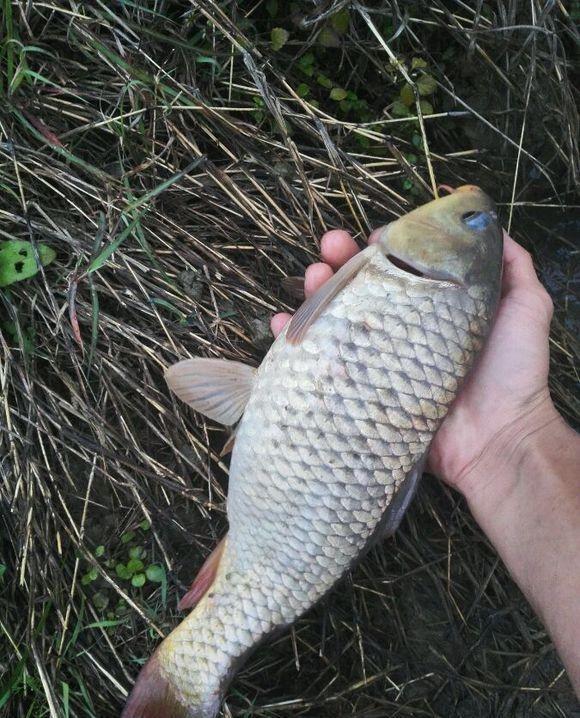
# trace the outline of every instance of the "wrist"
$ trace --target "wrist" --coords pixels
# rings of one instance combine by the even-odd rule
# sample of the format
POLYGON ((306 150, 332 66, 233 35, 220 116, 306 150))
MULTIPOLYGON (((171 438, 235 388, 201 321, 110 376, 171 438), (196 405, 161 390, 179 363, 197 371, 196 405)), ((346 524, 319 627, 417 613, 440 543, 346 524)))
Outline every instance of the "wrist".
POLYGON ((529 491, 529 485, 524 479, 530 470, 537 471, 537 466, 549 460, 553 452, 557 453, 560 448, 566 449, 571 437, 579 438, 577 434, 567 425, 554 406, 546 388, 546 393, 537 396, 516 418, 502 426, 493 436, 480 453, 464 470, 458 486, 475 514, 482 510, 494 510, 494 504, 502 505, 510 495, 516 497, 520 488, 529 491), (524 480, 524 487, 520 484, 524 480))
POLYGON ((496 444, 497 456, 490 456, 477 467, 478 476, 466 484, 465 494, 473 515, 500 555, 510 573, 530 602, 552 637, 576 690, 580 692, 580 644, 575 626, 580 625, 580 555, 577 550, 580 543, 580 479, 577 472, 580 462, 580 436, 569 427, 553 408, 546 410, 506 437, 503 444, 496 444))

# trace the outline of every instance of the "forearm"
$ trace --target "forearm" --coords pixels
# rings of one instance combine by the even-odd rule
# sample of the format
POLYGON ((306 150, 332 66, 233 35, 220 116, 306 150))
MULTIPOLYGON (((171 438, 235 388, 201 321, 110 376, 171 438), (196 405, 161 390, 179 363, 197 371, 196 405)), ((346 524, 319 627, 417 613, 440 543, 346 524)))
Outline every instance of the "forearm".
POLYGON ((506 431, 477 463, 464 485, 464 492, 474 516, 497 549, 508 569, 546 626, 563 661, 576 691, 580 696, 580 437, 550 408, 526 423, 506 431))

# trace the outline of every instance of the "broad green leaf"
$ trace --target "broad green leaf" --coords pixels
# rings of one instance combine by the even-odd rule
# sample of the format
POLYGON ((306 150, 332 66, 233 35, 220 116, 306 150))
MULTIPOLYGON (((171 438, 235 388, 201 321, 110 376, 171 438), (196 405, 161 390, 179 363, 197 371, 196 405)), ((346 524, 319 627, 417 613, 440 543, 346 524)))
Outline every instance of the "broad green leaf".
POLYGON ((135 536, 135 532, 130 530, 122 534, 121 538, 121 542, 124 544, 130 542, 135 536))
POLYGON ((95 555, 96 557, 100 557, 104 555, 105 551, 105 547, 104 545, 100 545, 96 547, 95 551, 95 555))
POLYGON ((289 38, 289 32, 283 28, 277 27, 272 29, 270 37, 272 50, 279 51, 287 42, 289 38))
POLYGON ((312 76, 314 72, 314 68, 313 67, 315 59, 314 54, 310 52, 306 53, 298 60, 297 65, 302 72, 308 76, 312 76))
POLYGON ((330 93, 330 99, 336 101, 340 101, 344 100, 347 96, 347 92, 345 89, 338 87, 334 87, 330 93))
POLYGON ((348 8, 345 8, 332 16, 331 21, 332 26, 337 33, 342 34, 346 33, 349 27, 350 17, 348 8))
POLYGON ((391 107, 391 114, 395 117, 407 117, 411 115, 408 107, 400 100, 396 100, 391 107))
POLYGON ((412 69, 422 69, 427 67, 428 66, 427 62, 423 59, 418 57, 413 57, 411 65, 412 69))
POLYGON ((132 574, 142 571, 144 565, 142 560, 135 558, 131 558, 126 565, 126 569, 132 574))
POLYGON ((421 96, 427 96, 432 94, 436 91, 437 87, 437 82, 434 77, 428 74, 424 74, 419 78, 417 80, 417 88, 421 96))
POLYGON ((165 579, 165 570, 162 565, 155 564, 147 567, 146 572, 146 576, 148 580, 153 582, 160 583, 165 579))
POLYGON ((296 93, 297 93, 299 97, 303 98, 307 96, 310 92, 310 87, 305 83, 300 83, 296 89, 296 93))
POLYGON ((334 29, 329 25, 322 28, 317 37, 318 43, 324 47, 331 48, 335 48, 340 46, 340 40, 338 35, 334 29))
POLYGON ((144 585, 146 581, 146 577, 144 573, 138 573, 132 577, 131 582, 133 586, 138 588, 143 586, 144 585))
MULTIPOLYGON (((40 271, 35 258, 33 245, 29 241, 13 240, 0 242, 0 287, 4 287, 9 285, 35 276, 40 271)), ((54 260, 56 253, 52 248, 45 245, 37 245, 38 256, 42 265, 46 266, 54 260)))
POLYGON ((424 115, 428 115, 433 114, 433 108, 432 104, 428 101, 424 99, 419 100, 419 104, 421 111, 424 115))
POLYGON ((317 76, 316 80, 318 84, 328 89, 331 89, 333 85, 332 86, 332 81, 327 76, 320 72, 317 76))
POLYGON ((131 575, 127 568, 124 564, 120 563, 118 564, 117 564, 115 568, 117 576, 122 579, 129 579, 131 575))

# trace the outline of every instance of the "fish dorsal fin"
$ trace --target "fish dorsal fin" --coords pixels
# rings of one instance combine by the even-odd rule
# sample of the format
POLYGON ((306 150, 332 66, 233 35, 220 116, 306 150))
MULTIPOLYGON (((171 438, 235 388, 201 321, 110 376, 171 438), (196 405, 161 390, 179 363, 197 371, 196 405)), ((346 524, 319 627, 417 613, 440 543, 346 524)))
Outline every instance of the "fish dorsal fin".
POLYGON ((252 390, 256 369, 240 362, 217 359, 195 358, 176 363, 167 370, 165 376, 169 388, 182 400, 194 409, 211 419, 228 426, 235 424, 242 416, 252 390))
POLYGON ((219 543, 206 560, 199 571, 188 591, 181 599, 178 606, 179 610, 184 610, 194 608, 201 599, 207 592, 213 583, 224 551, 227 534, 219 543))
POLYGON ((308 330, 332 300, 358 273, 362 268, 366 266, 377 250, 376 246, 371 246, 355 255, 344 265, 311 297, 299 308, 291 320, 286 335, 287 343, 296 345, 300 343, 308 330))

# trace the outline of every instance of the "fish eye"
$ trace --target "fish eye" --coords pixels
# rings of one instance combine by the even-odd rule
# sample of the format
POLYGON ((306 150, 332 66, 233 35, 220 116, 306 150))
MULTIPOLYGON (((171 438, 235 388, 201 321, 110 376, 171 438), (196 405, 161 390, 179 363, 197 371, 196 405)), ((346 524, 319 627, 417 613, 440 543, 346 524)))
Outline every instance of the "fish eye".
POLYGON ((496 218, 495 212, 475 211, 471 211, 463 214, 462 213, 461 220, 465 225, 471 229, 479 231, 484 229, 490 225, 496 218))

